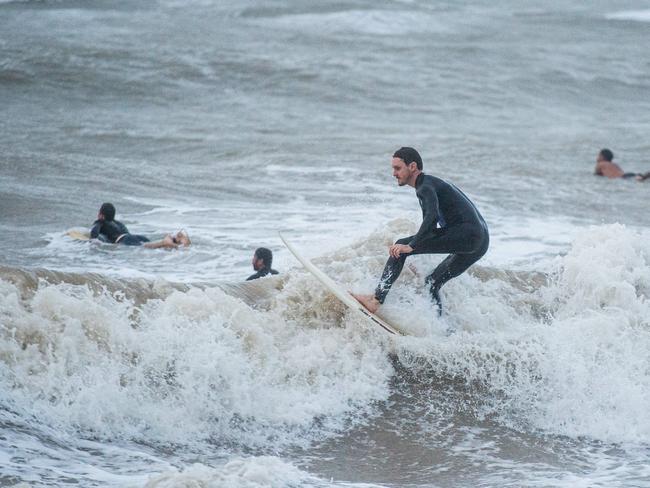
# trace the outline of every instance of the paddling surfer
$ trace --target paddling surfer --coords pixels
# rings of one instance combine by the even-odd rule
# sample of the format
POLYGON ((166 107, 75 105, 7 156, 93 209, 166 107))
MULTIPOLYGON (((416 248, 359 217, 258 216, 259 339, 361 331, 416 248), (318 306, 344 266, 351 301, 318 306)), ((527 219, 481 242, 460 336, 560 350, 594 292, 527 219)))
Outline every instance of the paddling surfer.
POLYGON ((141 246, 152 249, 163 248, 177 248, 180 246, 186 247, 192 244, 186 232, 180 231, 175 234, 168 234, 161 240, 152 242, 145 236, 130 233, 126 226, 115 218, 116 210, 113 204, 109 203, 103 203, 98 213, 97 218, 90 231, 90 238, 102 240, 100 241, 131 246, 141 246))
POLYGON ((389 257, 374 295, 352 294, 370 312, 375 313, 384 301, 392 285, 399 276, 408 256, 419 254, 449 254, 424 281, 430 286, 430 294, 438 309, 438 313, 442 314, 442 306, 439 293, 441 287, 449 280, 461 274, 486 253, 489 245, 489 235, 487 225, 478 210, 468 197, 453 185, 441 179, 422 172, 423 167, 421 157, 415 149, 408 147, 402 147, 394 153, 391 163, 394 175, 400 187, 407 185, 414 187, 422 210, 423 222, 415 235, 397 240, 389 249, 389 257))
POLYGON ((593 173, 598 176, 603 176, 611 179, 618 178, 628 179, 629 178, 634 178, 638 181, 644 181, 650 178, 650 172, 640 173, 624 172, 618 164, 613 161, 614 155, 612 151, 606 148, 599 151, 596 161, 596 165, 593 173))

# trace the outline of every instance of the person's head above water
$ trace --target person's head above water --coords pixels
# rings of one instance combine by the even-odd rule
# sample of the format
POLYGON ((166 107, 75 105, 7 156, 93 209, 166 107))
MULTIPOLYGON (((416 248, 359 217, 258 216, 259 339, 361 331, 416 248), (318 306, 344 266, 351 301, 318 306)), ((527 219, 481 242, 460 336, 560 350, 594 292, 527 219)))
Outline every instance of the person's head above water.
POLYGON ((110 222, 114 220, 116 211, 114 205, 110 203, 103 203, 99 210, 98 217, 100 220, 102 219, 110 222))
POLYGON ((402 160, 406 165, 410 165, 410 163, 416 163, 417 167, 420 171, 423 169, 423 165, 421 157, 419 153, 414 148, 410 147, 402 147, 393 153, 393 158, 398 158, 402 160))
POLYGON ((597 158, 597 162, 605 161, 608 162, 612 162, 613 160, 614 155, 612 151, 608 149, 604 148, 599 153, 597 158))
POLYGON ((271 268, 272 264, 273 257, 272 253, 268 248, 257 248, 254 254, 252 262, 253 268, 257 271, 266 268, 271 268))
POLYGON ((393 171, 393 175, 398 181, 398 185, 401 186, 407 185, 414 186, 418 175, 421 173, 423 166, 422 160, 419 154, 414 148, 408 147, 403 147, 394 152, 391 164, 393 171))

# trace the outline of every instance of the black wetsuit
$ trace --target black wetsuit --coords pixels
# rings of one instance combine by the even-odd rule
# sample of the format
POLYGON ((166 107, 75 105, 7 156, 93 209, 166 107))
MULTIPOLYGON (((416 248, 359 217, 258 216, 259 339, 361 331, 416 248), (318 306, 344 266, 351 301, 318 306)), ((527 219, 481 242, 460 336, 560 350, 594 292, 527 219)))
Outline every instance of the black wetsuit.
POLYGON ((137 246, 149 241, 149 239, 144 236, 130 234, 126 226, 120 222, 115 220, 110 221, 102 220, 98 220, 93 223, 93 227, 91 228, 90 237, 94 239, 99 239, 105 242, 115 243, 120 236, 124 236, 117 242, 120 244, 137 246))
POLYGON ((641 180, 639 181, 644 181, 649 178, 650 178, 650 172, 642 173, 635 173, 627 172, 629 173, 624 173, 621 177, 625 179, 632 178, 638 178, 641 180))
POLYGON ((278 274, 278 271, 275 270, 269 267, 266 267, 259 270, 255 273, 247 278, 246 281, 253 280, 266 276, 269 274, 274 275, 278 274))
POLYGON ((398 259, 390 257, 386 264, 380 281, 375 292, 375 296, 379 302, 383 303, 392 285, 400 274, 406 259, 409 255, 439 253, 451 253, 448 257, 442 261, 426 279, 426 283, 430 284, 430 293, 437 306, 440 314, 441 310, 439 291, 443 284, 462 273, 485 254, 489 245, 489 235, 487 225, 473 203, 456 187, 438 178, 421 173, 417 178, 415 188, 423 215, 423 221, 416 235, 397 240, 395 244, 407 244, 414 249, 412 253, 400 255, 398 259))

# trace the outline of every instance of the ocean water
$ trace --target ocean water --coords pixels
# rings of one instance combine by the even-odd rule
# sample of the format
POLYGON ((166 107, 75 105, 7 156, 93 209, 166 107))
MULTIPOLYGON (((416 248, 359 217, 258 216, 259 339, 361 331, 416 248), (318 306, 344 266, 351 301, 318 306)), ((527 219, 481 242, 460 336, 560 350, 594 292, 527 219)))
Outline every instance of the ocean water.
POLYGON ((167 487, 650 487, 650 244, 649 183, 603 180, 592 175, 597 150, 609 146, 625 171, 650 172, 650 49, 650 11, 647 2, 385 1, 83 1, 0 1, 0 349, 0 486, 167 487), (382 269, 388 244, 417 230, 421 213, 412 189, 397 187, 389 169, 392 151, 405 144, 420 149, 426 171, 455 183, 475 201, 491 228, 491 250, 478 264, 443 287, 446 315, 436 317, 422 279, 443 257, 415 256, 381 311, 408 334, 391 337, 350 313, 297 264, 278 239, 279 230, 322 269, 351 291, 371 291, 382 269), (183 228, 192 236, 193 247, 175 251, 132 249, 70 240, 67 229, 88 229, 104 201, 111 201, 129 230, 156 238, 183 228), (261 245, 273 249, 279 276, 247 283, 252 252, 261 245))

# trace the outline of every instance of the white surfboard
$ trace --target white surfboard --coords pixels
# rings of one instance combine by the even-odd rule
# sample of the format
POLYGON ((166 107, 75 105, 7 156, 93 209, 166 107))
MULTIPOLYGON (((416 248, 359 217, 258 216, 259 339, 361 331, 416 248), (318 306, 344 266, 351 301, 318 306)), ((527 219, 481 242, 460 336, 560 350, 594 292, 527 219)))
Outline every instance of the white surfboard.
POLYGON ((83 231, 76 229, 71 229, 66 232, 66 235, 74 240, 81 240, 86 241, 90 239, 90 232, 88 231, 83 231))
POLYGON ((299 254, 297 250, 279 233, 281 239, 285 245, 304 267, 313 275, 318 279, 323 286, 349 308, 359 313, 375 324, 381 327, 388 332, 394 334, 403 334, 398 328, 390 324, 381 318, 370 312, 364 307, 353 297, 345 291, 336 283, 324 273, 311 263, 311 261, 299 254))

